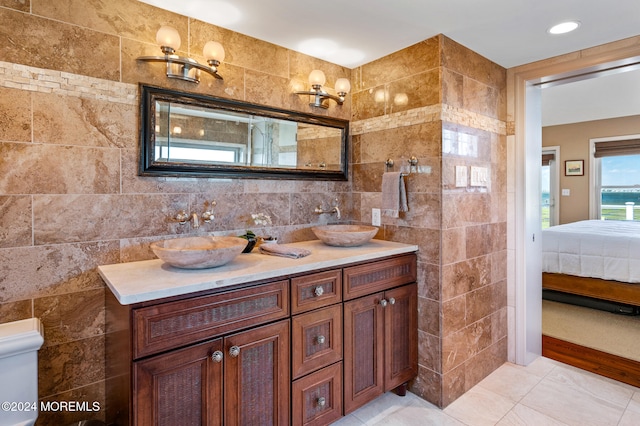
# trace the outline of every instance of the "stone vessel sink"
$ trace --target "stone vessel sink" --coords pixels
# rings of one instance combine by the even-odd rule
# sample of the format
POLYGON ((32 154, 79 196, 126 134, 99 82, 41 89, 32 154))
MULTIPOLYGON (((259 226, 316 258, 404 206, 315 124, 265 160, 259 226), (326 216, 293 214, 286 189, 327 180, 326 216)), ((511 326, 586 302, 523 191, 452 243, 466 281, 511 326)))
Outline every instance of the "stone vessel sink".
POLYGON ((166 240, 151 243, 150 247, 157 257, 172 266, 185 269, 198 269, 211 268, 221 266, 233 260, 247 246, 247 240, 241 238, 230 236, 200 236, 196 237, 189 237, 166 240))
POLYGON ((324 243, 331 246, 346 247, 360 246, 371 240, 376 234, 378 230, 378 227, 362 225, 325 225, 323 226, 317 226, 312 228, 313 233, 324 243))

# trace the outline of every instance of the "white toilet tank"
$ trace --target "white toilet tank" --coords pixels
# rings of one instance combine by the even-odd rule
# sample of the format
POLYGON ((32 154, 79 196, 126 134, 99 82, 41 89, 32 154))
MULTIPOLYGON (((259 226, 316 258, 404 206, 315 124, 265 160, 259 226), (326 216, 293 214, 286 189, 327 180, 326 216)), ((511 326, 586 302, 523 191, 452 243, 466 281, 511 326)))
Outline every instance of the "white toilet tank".
POLYGON ((22 426, 33 425, 38 415, 38 366, 37 352, 45 340, 42 324, 38 318, 29 319, 0 324, 0 405, 0 426, 22 426))

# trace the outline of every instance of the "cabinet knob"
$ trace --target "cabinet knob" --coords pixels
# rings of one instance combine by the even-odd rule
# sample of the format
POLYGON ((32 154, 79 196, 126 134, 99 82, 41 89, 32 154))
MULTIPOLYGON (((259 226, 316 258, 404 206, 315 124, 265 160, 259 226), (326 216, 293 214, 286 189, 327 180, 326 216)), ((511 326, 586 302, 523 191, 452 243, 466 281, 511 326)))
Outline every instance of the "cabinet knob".
POLYGON ((323 287, 321 286, 316 286, 314 290, 314 294, 315 296, 319 296, 323 295, 324 291, 323 287))
POLYGON ((319 397, 317 400, 317 405, 320 407, 324 407, 326 404, 326 399, 323 397, 319 397))
POLYGON ((316 338, 318 344, 324 344, 325 342, 325 336, 321 335, 317 337, 317 340, 316 338))
POLYGON ((211 356, 212 361, 219 363, 220 362, 223 360, 223 352, 218 350, 214 352, 213 353, 211 356))
POLYGON ((383 308, 387 306, 388 302, 386 299, 382 299, 379 303, 383 308))
POLYGON ((393 297, 389 299, 389 304, 394 305, 396 302, 395 297, 394 299, 393 297))
POLYGON ((230 356, 235 358, 235 357, 239 356, 240 352, 240 348, 239 347, 234 345, 229 350, 229 354, 230 356))

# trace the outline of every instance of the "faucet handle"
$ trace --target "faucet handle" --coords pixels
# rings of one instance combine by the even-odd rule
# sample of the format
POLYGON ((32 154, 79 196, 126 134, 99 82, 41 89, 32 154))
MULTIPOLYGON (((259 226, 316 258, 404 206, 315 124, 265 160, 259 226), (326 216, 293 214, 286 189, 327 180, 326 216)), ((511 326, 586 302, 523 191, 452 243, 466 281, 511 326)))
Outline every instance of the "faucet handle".
POLYGON ((190 217, 186 214, 185 210, 180 210, 176 215, 174 218, 174 220, 178 222, 182 225, 184 225, 187 221, 189 218, 190 217))
POLYGON ((212 200, 210 204, 211 208, 207 209, 207 207, 209 203, 205 201, 204 206, 205 204, 205 210, 201 215, 204 222, 208 223, 212 221, 215 217, 214 213, 210 210, 214 208, 217 204, 215 200, 212 200))

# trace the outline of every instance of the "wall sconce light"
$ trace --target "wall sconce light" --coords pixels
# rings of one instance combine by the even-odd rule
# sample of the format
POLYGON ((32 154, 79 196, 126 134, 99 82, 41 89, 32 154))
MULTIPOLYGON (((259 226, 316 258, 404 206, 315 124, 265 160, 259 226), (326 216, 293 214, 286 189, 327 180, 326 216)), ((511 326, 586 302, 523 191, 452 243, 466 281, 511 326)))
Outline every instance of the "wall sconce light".
POLYGON ((221 80, 224 79, 218 73, 218 67, 225 57, 225 52, 223 46, 219 43, 214 41, 210 41, 206 43, 203 50, 203 54, 206 59, 209 66, 203 65, 190 58, 178 56, 175 53, 179 48, 181 44, 180 36, 177 30, 169 26, 163 26, 156 32, 156 40, 165 56, 144 56, 136 58, 140 61, 157 62, 166 62, 166 73, 167 77, 183 80, 196 83, 200 82, 200 70, 204 71, 221 80))
POLYGON ((337 79, 335 85, 335 90, 338 96, 332 95, 323 90, 322 87, 327 79, 321 70, 313 70, 309 75, 309 83, 313 90, 309 91, 296 91, 295 93, 299 95, 307 95, 314 96, 314 101, 309 104, 311 106, 327 109, 329 106, 325 100, 331 99, 337 102, 337 104, 342 105, 345 99, 345 96, 350 92, 350 83, 348 79, 342 78, 337 79))

